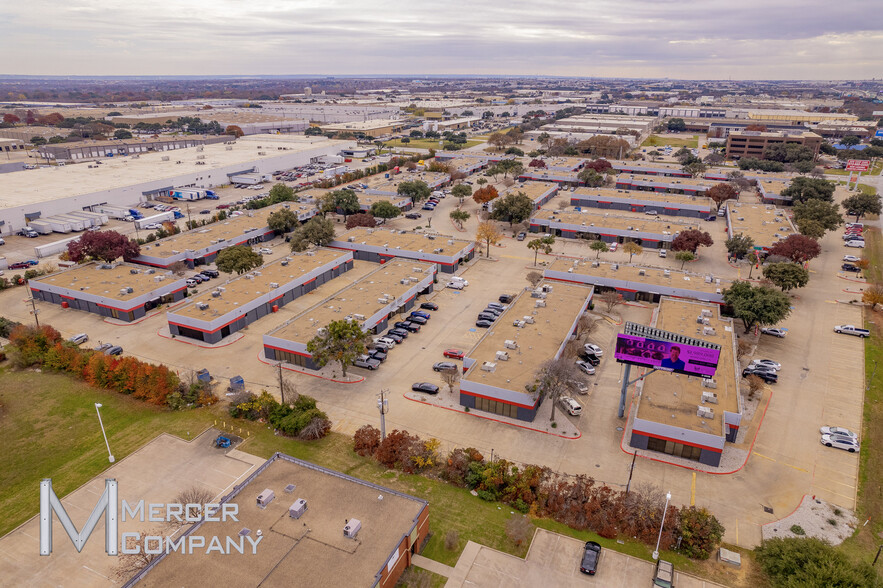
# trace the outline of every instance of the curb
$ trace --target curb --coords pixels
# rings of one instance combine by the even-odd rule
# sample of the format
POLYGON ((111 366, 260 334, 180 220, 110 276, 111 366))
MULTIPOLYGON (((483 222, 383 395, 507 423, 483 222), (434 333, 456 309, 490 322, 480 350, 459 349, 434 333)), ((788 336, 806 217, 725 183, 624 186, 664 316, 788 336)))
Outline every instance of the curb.
MULTIPOLYGON (((344 381, 326 377, 296 369, 282 365, 282 369, 325 380, 337 383, 346 384, 354 384, 366 381, 364 377, 354 381, 344 381)), ((259 361, 264 364, 273 366, 273 364, 265 360, 263 354, 260 350, 257 357, 259 361)))
POLYGON ((579 432, 579 435, 575 436, 565 436, 534 428, 507 422, 497 419, 476 414, 472 412, 466 413, 465 411, 443 406, 436 405, 431 403, 411 398, 403 393, 402 396, 408 400, 429 406, 443 409, 462 414, 464 414, 510 426, 512 426, 527 430, 558 437, 567 440, 576 440, 582 438, 582 432, 579 432))

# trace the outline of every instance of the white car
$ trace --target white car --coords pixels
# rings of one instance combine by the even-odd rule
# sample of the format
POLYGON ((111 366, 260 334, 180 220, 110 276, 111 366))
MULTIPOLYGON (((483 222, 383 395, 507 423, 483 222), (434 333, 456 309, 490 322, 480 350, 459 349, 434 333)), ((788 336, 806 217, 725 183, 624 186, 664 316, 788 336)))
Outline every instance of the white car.
POLYGON ((860 261, 861 258, 857 256, 851 255, 844 255, 842 260, 845 262, 852 262, 852 263, 860 261))
POLYGON ((865 244, 864 240, 850 240, 845 242, 846 247, 857 248, 864 248, 865 244))
POLYGON ((259 251, 261 254, 270 255, 273 253, 273 250, 269 248, 261 248, 259 251))
POLYGON ((144 229, 157 229, 161 228, 161 225, 156 223, 150 223, 143 226, 144 229))
POLYGON ((587 342, 584 346, 585 352, 592 353, 598 357, 601 357, 603 354, 603 349, 598 346, 587 342))
POLYGON ((575 399, 568 397, 564 396, 559 398, 559 403, 563 409, 573 416, 579 416, 581 413, 582 407, 575 399))
POLYGON ((584 395, 588 395, 589 391, 589 387, 586 383, 578 381, 574 381, 572 384, 579 394, 584 395))
POLYGON ((781 368, 781 364, 772 360, 766 359, 754 359, 751 363, 751 365, 761 366, 762 367, 767 368, 773 371, 779 371, 781 368))
POLYGON ((784 338, 788 332, 784 329, 778 328, 769 328, 765 327, 761 329, 761 333, 764 334, 775 336, 780 338, 784 338))
POLYGON ((860 447, 859 443, 856 440, 836 435, 823 435, 821 435, 820 443, 828 447, 832 447, 848 451, 848 452, 853 453, 859 451, 860 447))
POLYGON ((857 434, 848 429, 841 427, 834 427, 824 426, 820 428, 820 433, 823 435, 831 435, 839 437, 845 437, 857 440, 857 434))
POLYGON ((577 360, 576 364, 580 370, 588 375, 595 375, 595 368, 590 363, 585 361, 577 360))

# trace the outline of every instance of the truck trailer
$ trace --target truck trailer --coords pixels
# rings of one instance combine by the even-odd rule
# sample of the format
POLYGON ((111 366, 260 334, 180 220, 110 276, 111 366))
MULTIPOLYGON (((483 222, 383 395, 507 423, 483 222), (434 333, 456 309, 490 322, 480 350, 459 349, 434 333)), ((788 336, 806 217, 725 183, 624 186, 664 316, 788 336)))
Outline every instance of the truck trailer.
POLYGON ((53 229, 51 225, 43 220, 33 220, 28 223, 28 227, 40 234, 46 235, 52 233, 53 229))
POLYGON ((150 224, 162 224, 166 222, 173 222, 175 218, 175 215, 174 211, 168 211, 140 219, 135 220, 136 226, 141 229, 150 224))

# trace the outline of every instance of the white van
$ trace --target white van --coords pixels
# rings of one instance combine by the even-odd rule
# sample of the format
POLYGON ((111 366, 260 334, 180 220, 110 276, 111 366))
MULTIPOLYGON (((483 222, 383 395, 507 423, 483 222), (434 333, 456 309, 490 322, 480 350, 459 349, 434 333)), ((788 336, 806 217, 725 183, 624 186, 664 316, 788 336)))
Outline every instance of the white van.
POLYGON ((658 256, 661 258, 666 258, 667 256, 667 250, 665 249, 660 249, 658 252, 658 256))
POLYGON ((452 281, 447 284, 447 288, 451 288, 457 290, 463 290, 465 286, 466 285, 462 282, 458 281, 452 281))
POLYGON ((461 277, 457 276, 453 276, 451 279, 451 282, 455 282, 460 283, 464 286, 468 286, 468 281, 461 277))
POLYGON ((582 406, 578 402, 572 398, 564 396, 559 399, 559 403, 560 403, 563 409, 573 416, 579 416, 582 410, 582 406))

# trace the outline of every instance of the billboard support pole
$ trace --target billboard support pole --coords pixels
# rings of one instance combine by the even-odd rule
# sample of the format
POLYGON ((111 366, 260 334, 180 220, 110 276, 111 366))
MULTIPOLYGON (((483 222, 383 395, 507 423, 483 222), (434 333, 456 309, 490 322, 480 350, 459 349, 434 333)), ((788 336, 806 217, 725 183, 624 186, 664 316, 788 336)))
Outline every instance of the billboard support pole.
POLYGON ((658 370, 655 368, 633 380, 629 381, 629 377, 631 368, 631 364, 625 363, 625 371, 623 375, 623 384, 621 390, 621 395, 618 414, 618 418, 623 418, 625 409, 627 390, 629 386, 643 379, 658 370))

